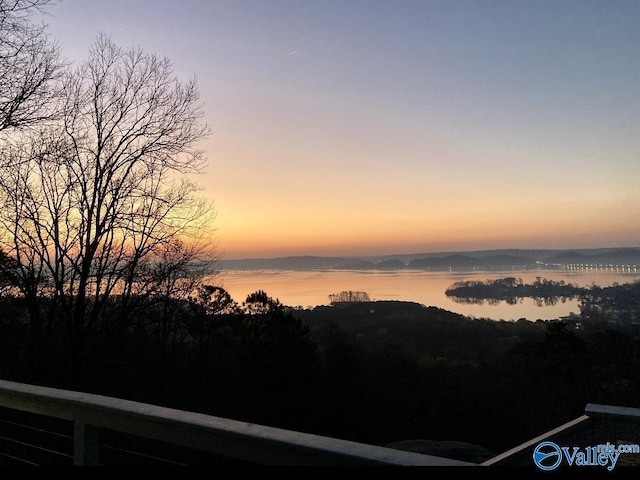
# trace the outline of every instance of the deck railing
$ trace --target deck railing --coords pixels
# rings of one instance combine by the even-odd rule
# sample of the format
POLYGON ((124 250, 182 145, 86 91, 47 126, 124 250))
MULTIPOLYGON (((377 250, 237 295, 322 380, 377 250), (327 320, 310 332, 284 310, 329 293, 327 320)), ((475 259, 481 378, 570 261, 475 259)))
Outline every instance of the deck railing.
POLYGON ((468 466, 473 464, 455 460, 282 429, 98 395, 18 383, 0 380, 0 407, 9 419, 0 420, 0 458, 15 463, 90 465, 109 465, 109 459, 120 458, 114 452, 133 452, 133 446, 146 442, 157 442, 150 450, 137 452, 138 463, 141 458, 167 462, 189 464, 189 459, 198 458, 197 462, 245 463, 264 465, 391 465, 414 466, 468 466), (168 454, 179 450, 193 455, 180 455, 180 461, 168 454), (38 452, 39 463, 27 457, 34 457, 33 452, 38 452), (20 415, 36 418, 25 421, 20 415), (37 419, 50 420, 42 425, 37 419), (43 436, 49 440, 35 441, 43 436))

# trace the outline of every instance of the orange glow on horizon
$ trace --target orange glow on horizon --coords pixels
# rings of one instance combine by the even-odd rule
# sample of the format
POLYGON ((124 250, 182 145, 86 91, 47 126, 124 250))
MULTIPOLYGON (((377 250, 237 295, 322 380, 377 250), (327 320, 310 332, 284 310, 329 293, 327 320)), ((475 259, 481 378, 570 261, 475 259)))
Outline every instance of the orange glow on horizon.
POLYGON ((606 235, 596 232, 589 236, 576 234, 569 228, 564 230, 556 229, 552 238, 545 229, 536 231, 535 226, 528 230, 507 231, 502 229, 477 231, 475 236, 467 235, 468 230, 461 228, 457 234, 442 232, 438 235, 389 236, 372 234, 349 238, 335 236, 323 241, 317 238, 282 239, 274 235, 249 238, 243 235, 237 237, 221 235, 219 243, 222 259, 258 258, 269 258, 289 256, 369 256, 434 252, 487 250, 500 249, 557 249, 623 247, 640 247, 635 230, 619 230, 606 235))

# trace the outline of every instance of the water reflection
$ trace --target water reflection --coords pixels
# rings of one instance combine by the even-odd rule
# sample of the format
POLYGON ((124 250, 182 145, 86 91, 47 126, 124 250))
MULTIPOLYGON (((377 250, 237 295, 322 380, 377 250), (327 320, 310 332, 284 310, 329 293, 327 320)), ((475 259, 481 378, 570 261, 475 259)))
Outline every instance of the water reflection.
POLYGON ((508 305, 522 305, 526 298, 530 298, 536 307, 548 307, 557 305, 559 302, 563 304, 570 300, 578 299, 578 296, 555 296, 535 297, 513 296, 507 296, 500 299, 490 298, 462 297, 450 296, 448 297, 456 303, 467 305, 479 305, 498 306, 503 302, 508 305))

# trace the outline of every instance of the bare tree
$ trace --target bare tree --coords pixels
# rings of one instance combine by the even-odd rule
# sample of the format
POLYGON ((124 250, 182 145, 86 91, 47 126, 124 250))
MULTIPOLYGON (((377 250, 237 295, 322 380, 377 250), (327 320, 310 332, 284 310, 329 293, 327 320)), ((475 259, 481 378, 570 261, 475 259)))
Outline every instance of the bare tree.
POLYGON ((1 153, 5 165, 0 173, 0 247, 19 264, 21 290, 36 308, 38 298, 45 297, 50 310, 45 321, 37 310, 31 312, 32 329, 38 337, 46 322, 59 317, 69 333, 71 366, 80 368, 87 334, 100 328, 123 332, 138 300, 181 294, 186 298, 199 278, 215 272, 215 250, 210 236, 214 210, 211 202, 198 197, 199 186, 189 179, 190 174, 201 172, 207 162, 197 144, 210 132, 202 120, 203 114, 195 79, 182 84, 174 76, 171 62, 138 49, 123 50, 105 36, 100 36, 91 49, 89 60, 67 74, 64 80, 64 102, 62 119, 29 137, 29 142, 6 144, 1 153))
POLYGON ((53 107, 53 101, 58 93, 54 82, 60 74, 62 69, 57 46, 47 38, 44 24, 38 24, 33 21, 34 15, 43 11, 43 7, 53 3, 53 0, 0 0, 0 131, 15 128, 31 126, 52 118, 56 111, 53 107))

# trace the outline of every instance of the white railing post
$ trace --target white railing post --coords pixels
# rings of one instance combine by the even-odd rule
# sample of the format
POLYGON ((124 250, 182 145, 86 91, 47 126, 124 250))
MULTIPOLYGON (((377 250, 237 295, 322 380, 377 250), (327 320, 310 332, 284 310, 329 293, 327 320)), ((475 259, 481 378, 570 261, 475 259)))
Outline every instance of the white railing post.
POLYGON ((74 446, 73 463, 77 466, 99 465, 99 454, 100 434, 99 429, 88 424, 82 416, 79 416, 74 419, 74 446))

